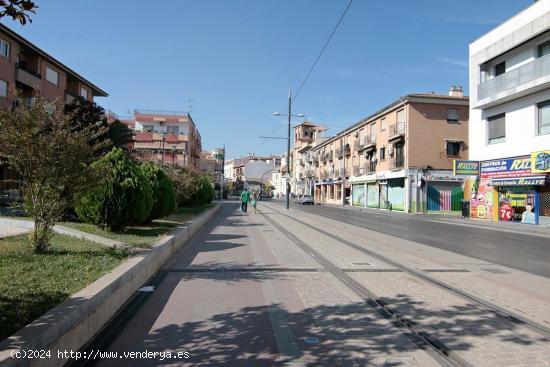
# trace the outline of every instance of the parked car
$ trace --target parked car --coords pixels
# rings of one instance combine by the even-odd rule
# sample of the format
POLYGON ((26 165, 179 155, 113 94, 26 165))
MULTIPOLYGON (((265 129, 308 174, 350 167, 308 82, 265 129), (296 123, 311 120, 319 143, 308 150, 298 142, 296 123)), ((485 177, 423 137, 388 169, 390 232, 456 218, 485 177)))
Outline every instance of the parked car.
POLYGON ((301 195, 297 195, 296 197, 295 195, 295 198, 294 202, 300 204, 302 199, 302 196, 301 195))
POLYGON ((314 204, 314 200, 312 196, 310 195, 303 195, 301 199, 300 204, 304 205, 309 204, 307 205, 312 205, 314 204))

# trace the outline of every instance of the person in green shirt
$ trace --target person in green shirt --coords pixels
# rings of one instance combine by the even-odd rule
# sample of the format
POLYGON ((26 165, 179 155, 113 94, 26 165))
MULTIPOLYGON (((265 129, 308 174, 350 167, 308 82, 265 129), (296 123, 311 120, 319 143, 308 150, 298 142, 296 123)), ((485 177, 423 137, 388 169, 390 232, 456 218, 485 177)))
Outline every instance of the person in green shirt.
POLYGON ((248 213, 247 212, 247 207, 250 196, 250 194, 247 190, 246 187, 243 192, 241 194, 241 212, 244 214, 248 213))

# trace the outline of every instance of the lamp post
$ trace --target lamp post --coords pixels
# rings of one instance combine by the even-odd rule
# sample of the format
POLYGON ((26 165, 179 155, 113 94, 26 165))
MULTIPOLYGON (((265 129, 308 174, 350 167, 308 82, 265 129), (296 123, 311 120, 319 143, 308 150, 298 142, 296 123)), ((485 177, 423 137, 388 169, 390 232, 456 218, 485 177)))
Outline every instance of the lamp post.
POLYGON ((286 194, 286 209, 289 210, 290 180, 291 168, 290 147, 291 125, 291 117, 304 117, 305 115, 301 113, 296 115, 292 115, 291 111, 292 103, 292 99, 291 90, 289 87, 288 102, 288 114, 285 114, 277 112, 273 113, 274 116, 288 116, 288 124, 287 147, 287 171, 286 194))

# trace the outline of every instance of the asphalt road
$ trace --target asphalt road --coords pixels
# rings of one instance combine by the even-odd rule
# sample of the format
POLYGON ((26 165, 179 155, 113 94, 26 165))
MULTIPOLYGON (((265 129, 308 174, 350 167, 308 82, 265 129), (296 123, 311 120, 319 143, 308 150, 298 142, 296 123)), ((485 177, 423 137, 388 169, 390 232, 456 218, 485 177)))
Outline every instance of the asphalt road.
POLYGON ((355 225, 379 232, 472 257, 486 261, 550 278, 550 238, 506 231, 484 228, 482 224, 478 227, 460 225, 453 223, 436 222, 432 218, 416 215, 407 215, 400 213, 391 213, 383 211, 360 211, 321 205, 300 205, 292 203, 292 207, 343 222, 355 225))

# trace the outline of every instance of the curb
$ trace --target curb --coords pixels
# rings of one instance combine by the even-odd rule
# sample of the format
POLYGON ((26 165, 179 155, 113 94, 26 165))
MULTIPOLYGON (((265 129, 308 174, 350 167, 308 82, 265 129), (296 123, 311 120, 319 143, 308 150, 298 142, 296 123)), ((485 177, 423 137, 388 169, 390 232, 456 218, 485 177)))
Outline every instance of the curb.
POLYGON ((105 275, 52 309, 16 333, 0 343, 0 366, 57 366, 65 364, 70 358, 58 358, 58 351, 76 352, 89 342, 111 319, 115 314, 135 292, 157 272, 171 257, 183 245, 218 212, 222 204, 217 204, 215 207, 156 242, 149 251, 130 258, 105 275), (42 351, 51 351, 51 358, 40 359, 37 354, 34 359, 20 359, 12 358, 11 353, 15 351, 42 351))

